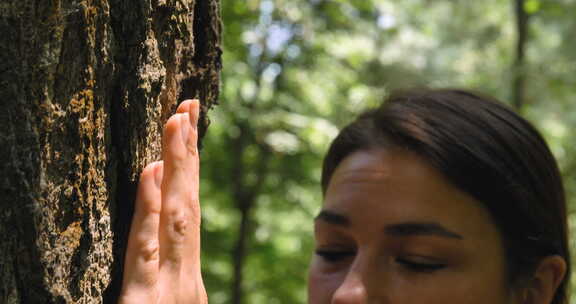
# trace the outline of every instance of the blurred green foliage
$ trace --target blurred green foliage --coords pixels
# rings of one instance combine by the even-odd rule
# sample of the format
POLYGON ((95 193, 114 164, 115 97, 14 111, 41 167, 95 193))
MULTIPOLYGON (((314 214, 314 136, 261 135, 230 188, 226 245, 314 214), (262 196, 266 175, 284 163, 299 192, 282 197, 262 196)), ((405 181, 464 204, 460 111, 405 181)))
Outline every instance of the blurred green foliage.
MULTIPOLYGON (((305 303, 307 266, 312 252, 312 219, 322 202, 319 183, 322 157, 338 129, 363 110, 378 104, 390 89, 418 86, 474 88, 492 94, 503 100, 511 100, 516 32, 512 0, 438 0, 434 1, 408 0, 387 1, 383 0, 222 0, 224 63, 221 104, 212 114, 212 122, 202 155, 203 254, 205 279, 212 304, 233 303, 232 294, 234 250, 239 237, 240 208, 250 202, 246 239, 247 254, 243 266, 243 303, 305 303)), ((576 188, 576 132, 571 132, 576 126, 576 40, 571 38, 576 30, 576 2, 571 0, 528 0, 524 9, 531 15, 526 66, 522 69, 527 78, 527 100, 520 112, 537 125, 546 137, 562 168, 571 206, 575 206, 576 188)), ((572 219, 572 230, 576 232, 576 219, 572 219)))

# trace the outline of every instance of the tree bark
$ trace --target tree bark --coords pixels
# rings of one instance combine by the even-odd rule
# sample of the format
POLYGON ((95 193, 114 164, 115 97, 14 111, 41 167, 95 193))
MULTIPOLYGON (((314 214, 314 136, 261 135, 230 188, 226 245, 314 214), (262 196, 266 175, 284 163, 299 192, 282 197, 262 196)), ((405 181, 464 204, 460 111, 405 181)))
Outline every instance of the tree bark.
POLYGON ((198 97, 202 103, 200 135, 205 133, 208 123, 205 113, 217 102, 221 64, 219 0, 3 0, 0 6, 0 303, 115 303, 121 281, 123 254, 132 213, 136 182, 141 169, 148 163, 160 158, 162 125, 180 100, 198 97))

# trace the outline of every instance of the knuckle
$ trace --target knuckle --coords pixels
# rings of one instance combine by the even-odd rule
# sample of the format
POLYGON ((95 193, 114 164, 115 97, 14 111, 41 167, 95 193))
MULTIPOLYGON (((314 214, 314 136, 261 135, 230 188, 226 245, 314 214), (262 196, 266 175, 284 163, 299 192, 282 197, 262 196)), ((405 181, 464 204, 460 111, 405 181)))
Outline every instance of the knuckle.
MULTIPOLYGON (((180 151, 171 151, 170 156, 174 162, 181 164, 185 162, 187 159, 187 155, 184 151, 184 153, 180 153, 180 151)), ((181 171, 185 168, 180 167, 182 166, 178 166, 174 168, 176 170, 181 171)))
POLYGON ((158 261, 159 259, 159 246, 158 241, 154 240, 150 240, 150 241, 145 242, 142 244, 141 251, 141 255, 144 261, 147 262, 151 262, 158 261))
POLYGON ((157 240, 141 238, 137 240, 136 248, 137 246, 138 256, 145 262, 154 262, 159 260, 159 244, 157 240))
POLYGON ((168 227, 168 234, 171 240, 172 241, 177 243, 183 241, 189 228, 190 224, 190 219, 189 215, 185 212, 181 210, 177 210, 170 212, 169 216, 168 227))
POLYGON ((146 197, 141 200, 142 201, 137 202, 137 204, 135 207, 135 211, 144 216, 157 215, 161 214, 161 204, 156 201, 155 198, 151 197, 146 197))
POLYGON ((188 220, 184 219, 179 219, 174 222, 174 231, 179 235, 184 235, 187 230, 189 222, 188 220))
MULTIPOLYGON (((135 212, 134 217, 139 218, 146 218, 149 216, 157 216, 161 211, 161 204, 158 198, 154 196, 150 195, 145 195, 140 194, 137 198, 135 202, 135 212)), ((147 190, 138 190, 144 192, 147 190)))

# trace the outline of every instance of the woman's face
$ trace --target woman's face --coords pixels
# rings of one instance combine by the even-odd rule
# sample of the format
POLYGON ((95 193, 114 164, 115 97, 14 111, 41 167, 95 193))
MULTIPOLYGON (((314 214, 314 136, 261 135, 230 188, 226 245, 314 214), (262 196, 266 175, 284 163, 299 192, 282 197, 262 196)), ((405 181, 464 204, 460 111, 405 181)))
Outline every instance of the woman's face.
POLYGON ((440 304, 453 303, 471 304, 476 303, 516 303, 506 281, 504 253, 499 232, 487 212, 478 201, 453 186, 437 171, 412 153, 400 150, 373 150, 357 152, 347 157, 338 167, 331 179, 322 211, 315 220, 316 253, 313 259, 309 275, 309 303, 316 304, 333 303, 440 304))

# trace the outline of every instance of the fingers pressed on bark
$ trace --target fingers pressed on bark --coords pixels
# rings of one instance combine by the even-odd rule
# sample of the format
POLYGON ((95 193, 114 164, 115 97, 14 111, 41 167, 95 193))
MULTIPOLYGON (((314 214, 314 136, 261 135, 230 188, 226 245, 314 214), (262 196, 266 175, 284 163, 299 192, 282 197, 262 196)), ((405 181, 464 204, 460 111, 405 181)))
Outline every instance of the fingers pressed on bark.
POLYGON ((164 128, 162 153, 163 161, 147 166, 142 174, 139 186, 125 264, 124 286, 121 299, 130 300, 125 303, 133 303, 136 298, 138 303, 151 302, 173 303, 192 300, 192 303, 207 303, 205 290, 202 282, 200 262, 200 223, 201 217, 198 197, 199 189, 199 157, 197 147, 198 134, 197 129, 200 106, 198 100, 186 100, 178 106, 177 113, 168 120, 164 128))
POLYGON ((193 99, 195 100, 190 100, 190 104, 188 106, 189 108, 190 122, 193 128, 196 129, 197 127, 198 122, 200 113, 200 104, 199 100, 193 99))
POLYGON ((134 215, 130 232, 129 239, 125 261, 124 276, 123 282, 130 286, 124 286, 123 290, 127 292, 136 289, 147 290, 154 293, 154 289, 150 287, 155 285, 158 280, 159 270, 159 251, 158 234, 160 221, 161 205, 161 190, 158 181, 162 179, 163 169, 163 162, 155 162, 148 165, 141 174, 139 182, 134 215))
POLYGON ((186 159, 187 155, 186 147, 183 142, 184 136, 184 131, 181 127, 182 123, 182 119, 186 116, 186 113, 179 113, 171 116, 166 123, 164 129, 163 137, 162 141, 163 141, 162 157, 165 162, 166 169, 174 164, 178 164, 186 159))
POLYGON ((192 100, 189 105, 189 110, 188 114, 189 114, 188 120, 191 127, 191 136, 188 137, 188 148, 189 152, 194 154, 198 154, 198 148, 197 150, 198 142, 198 129, 197 127, 199 118, 200 110, 200 104, 198 100, 192 100))
POLYGON ((191 201, 193 197, 193 189, 198 189, 191 184, 197 183, 198 166, 197 154, 190 151, 196 151, 196 133, 191 126, 188 113, 178 113, 170 118, 165 126, 163 151, 164 163, 164 177, 162 185, 162 210, 160 218, 160 240, 161 248, 160 255, 162 272, 167 272, 172 275, 180 275, 180 266, 182 262, 183 250, 191 228, 200 225, 194 219, 191 201))
POLYGON ((144 216, 151 213, 156 214, 160 214, 161 208, 161 201, 157 198, 161 191, 161 183, 164 169, 163 166, 163 161, 157 161, 147 165, 141 174, 138 189, 136 200, 134 217, 138 220, 138 216, 144 216))
POLYGON ((201 283, 200 262, 200 231, 201 213, 199 199, 199 156, 197 150, 197 126, 200 109, 200 104, 198 100, 192 100, 189 105, 189 122, 192 128, 188 140, 188 146, 193 164, 189 171, 191 174, 188 186, 190 190, 190 198, 188 207, 191 213, 190 218, 192 222, 192 226, 187 232, 186 241, 183 250, 183 268, 182 270, 183 278, 188 281, 198 281, 199 277, 201 283))

